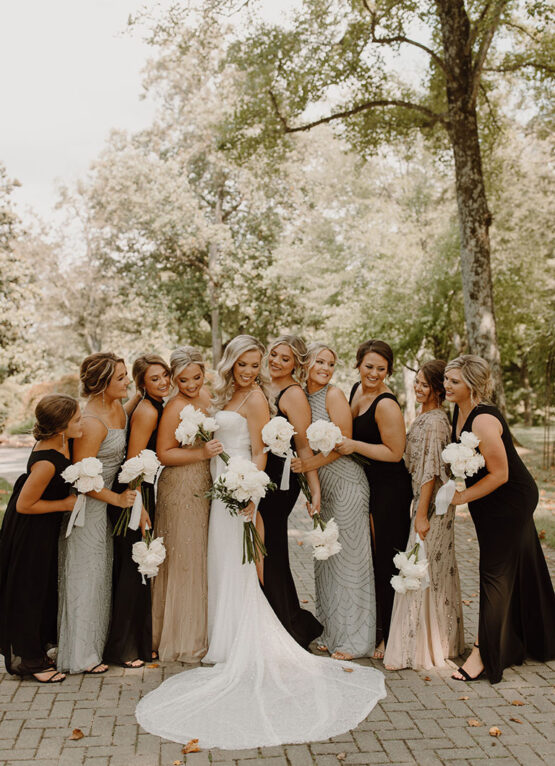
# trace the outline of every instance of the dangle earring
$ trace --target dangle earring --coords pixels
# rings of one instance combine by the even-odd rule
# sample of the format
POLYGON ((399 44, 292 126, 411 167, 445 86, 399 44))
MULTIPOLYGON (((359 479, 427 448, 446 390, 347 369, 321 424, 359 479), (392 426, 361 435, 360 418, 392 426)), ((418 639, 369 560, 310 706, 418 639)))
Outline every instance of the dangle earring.
POLYGON ((141 400, 144 400, 146 395, 146 389, 144 388, 143 387, 142 392, 141 400))
POLYGON ((102 402, 104 408, 105 405, 105 398, 104 391, 102 391, 102 402))
POLYGON ((65 432, 62 432, 62 448, 66 447, 65 446, 65 432))

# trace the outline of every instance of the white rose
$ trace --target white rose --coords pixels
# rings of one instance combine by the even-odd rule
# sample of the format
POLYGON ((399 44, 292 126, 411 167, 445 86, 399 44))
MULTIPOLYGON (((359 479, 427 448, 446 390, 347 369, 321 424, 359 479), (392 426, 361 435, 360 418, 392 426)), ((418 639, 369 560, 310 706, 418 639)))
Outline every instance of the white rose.
POLYGON ((175 431, 175 439, 183 446, 191 445, 194 441, 199 428, 196 424, 185 421, 181 421, 175 431))
POLYGON ((334 543, 338 540, 339 532, 339 528, 333 517, 326 524, 325 528, 323 531, 323 538, 326 545, 330 545, 334 543))
POLYGON ((102 463, 98 458, 94 457, 87 457, 80 461, 80 473, 86 476, 93 477, 99 475, 102 471, 102 463))
POLYGON ((189 404, 182 409, 180 413, 180 420, 196 426, 198 431, 198 427, 202 422, 204 418, 204 413, 200 410, 196 409, 194 406, 189 404))
POLYGON ((390 582, 395 591, 401 594, 405 594, 407 590, 405 578, 401 575, 395 575, 391 578, 390 582))
POLYGON ((399 552, 393 557, 393 562, 396 568, 400 570, 409 563, 405 552, 399 552))
POLYGON ((158 470, 160 467, 160 463, 154 451, 147 449, 145 449, 140 452, 139 456, 143 463, 143 476, 145 482, 154 483, 158 470))
POLYGON ((212 434, 219 429, 219 425, 215 418, 205 417, 202 422, 202 426, 204 430, 208 433, 212 434))
POLYGON ((460 440, 463 445, 473 450, 477 448, 481 440, 472 432, 464 431, 460 435, 460 440))
POLYGON ((421 589, 421 579, 417 577, 405 577, 405 586, 407 591, 416 591, 421 589))
POLYGON ((311 424, 307 429, 306 433, 310 446, 314 451, 318 451, 327 456, 336 445, 342 441, 343 437, 340 429, 333 423, 320 419, 311 424))
POLYGON ((80 473, 78 465, 73 464, 67 467, 61 474, 62 478, 67 482, 72 484, 78 480, 80 473))
POLYGON ((481 468, 485 466, 485 460, 483 456, 479 452, 467 461, 466 466, 466 476, 472 476, 481 468))
POLYGON ((124 463, 118 476, 118 480, 123 484, 127 484, 135 479, 143 473, 143 462, 139 455, 131 458, 124 463))
POLYGON ((76 484, 76 488, 80 493, 85 494, 89 492, 94 491, 99 492, 104 486, 104 482, 102 477, 96 476, 92 477, 88 476, 81 476, 78 480, 76 484))

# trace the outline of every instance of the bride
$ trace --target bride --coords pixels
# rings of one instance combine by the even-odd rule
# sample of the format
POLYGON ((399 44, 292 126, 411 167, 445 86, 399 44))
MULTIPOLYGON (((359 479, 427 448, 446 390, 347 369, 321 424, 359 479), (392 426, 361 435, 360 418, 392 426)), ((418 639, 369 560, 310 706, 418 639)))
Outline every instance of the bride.
MULTIPOLYGON (((208 560, 208 626, 209 648, 204 661, 215 663, 212 667, 190 669, 170 678, 139 702, 135 713, 138 721, 147 732, 182 743, 197 737, 202 748, 238 749, 322 740, 354 728, 385 695, 383 674, 371 668, 315 656, 303 650, 282 626, 260 589, 255 564, 242 564, 242 518, 231 515, 221 501, 213 499, 209 525, 208 560)), ((216 394, 218 437, 228 455, 249 457, 262 470, 265 465, 261 430, 270 416, 264 376, 261 369, 263 346, 251 336, 240 334, 229 343, 217 370, 216 394)), ((213 458, 211 468, 214 480, 225 466, 220 458, 213 458)), ((257 516, 253 505, 244 509, 247 516, 257 516)), ((256 517, 257 528, 262 532, 261 518, 256 517)))

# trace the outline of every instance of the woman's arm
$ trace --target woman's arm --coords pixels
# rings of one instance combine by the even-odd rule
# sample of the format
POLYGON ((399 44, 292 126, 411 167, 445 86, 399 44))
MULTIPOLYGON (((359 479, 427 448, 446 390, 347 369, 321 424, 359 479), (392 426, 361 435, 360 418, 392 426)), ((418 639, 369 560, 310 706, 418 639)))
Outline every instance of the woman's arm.
POLYGON ((261 433, 264 426, 269 422, 270 416, 268 403, 262 391, 255 391, 253 395, 245 402, 244 411, 248 426, 251 445, 251 460, 256 465, 259 470, 264 470, 267 462, 267 453, 263 451, 265 447, 261 433))
POLYGON ((415 515, 415 530, 424 540, 430 528, 430 523, 428 519, 428 511, 432 496, 435 483, 435 477, 421 485, 419 500, 415 515))
POLYGON ((58 500, 42 500, 42 495, 55 474, 55 467, 49 460, 39 460, 31 466, 30 473, 23 486, 16 503, 16 512, 27 515, 33 515, 72 510, 76 500, 76 495, 69 495, 65 498, 58 500))
POLYGON ((159 424, 156 449, 157 455, 162 465, 167 466, 189 465, 212 457, 219 454, 224 450, 220 442, 214 439, 199 446, 181 447, 175 437, 175 432, 180 420, 179 416, 184 404, 180 401, 170 400, 164 410, 159 424))
POLYGON ((158 415, 155 409, 150 403, 143 400, 137 407, 134 412, 131 419, 127 453, 127 459, 137 456, 141 451, 147 447, 150 438, 157 425, 158 415))
MULTIPOLYGON (((305 432, 311 423, 311 411, 308 399, 300 387, 295 386, 289 389, 281 398, 280 406, 295 430, 294 442, 297 454, 301 460, 307 460, 313 457, 313 453, 309 445, 305 432)), ((313 513, 320 511, 321 493, 317 470, 310 470, 306 475, 312 498, 311 509, 313 513)))
POLYGON ((507 482, 509 477, 508 461, 506 451, 502 439, 502 426, 499 420, 492 415, 484 413, 476 417, 472 425, 472 431, 480 440, 480 451, 484 458, 488 473, 474 485, 460 492, 455 492, 452 503, 456 505, 464 504, 482 498, 507 482))
POLYGON ((335 449, 341 454, 346 455, 356 452, 371 459, 384 462, 399 462, 402 458, 404 453, 406 440, 405 427, 403 416, 397 403, 390 398, 380 400, 376 407, 376 421, 382 442, 381 444, 371 444, 358 440, 346 439, 335 449))
POLYGON ((137 391, 122 405, 129 418, 135 409, 141 401, 141 394, 137 391))
MULTIPOLYGON (((331 421, 339 427, 345 439, 349 440, 352 435, 352 420, 350 408, 345 396, 341 390, 334 386, 330 386, 327 393, 326 400, 326 407, 331 421)), ((306 459, 299 458, 292 461, 292 470, 297 473, 301 472, 304 473, 315 470, 331 463, 338 459, 340 456, 339 452, 332 450, 327 457, 320 452, 306 459)))
MULTIPOLYGON (((73 445, 73 459, 75 463, 87 457, 96 457, 100 448, 100 446, 107 433, 107 428, 100 421, 93 417, 83 418, 83 435, 79 438, 74 440, 73 445)), ((98 492, 91 492, 87 493, 90 497, 121 508, 132 507, 136 495, 136 491, 127 489, 121 493, 117 493, 105 487, 98 492)))

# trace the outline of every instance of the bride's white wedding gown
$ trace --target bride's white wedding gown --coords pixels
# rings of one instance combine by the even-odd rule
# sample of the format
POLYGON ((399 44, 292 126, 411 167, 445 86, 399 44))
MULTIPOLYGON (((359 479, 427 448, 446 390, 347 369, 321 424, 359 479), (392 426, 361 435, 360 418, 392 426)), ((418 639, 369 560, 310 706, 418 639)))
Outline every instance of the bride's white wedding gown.
MULTIPOLYGON (((208 626, 209 648, 204 661, 217 663, 211 667, 190 669, 170 678, 140 701, 136 710, 137 721, 149 732, 182 744, 197 737, 202 748, 238 749, 323 740, 354 728, 386 694, 383 674, 377 670, 313 655, 303 650, 281 625, 260 589, 254 564, 242 564, 243 521, 230 514, 221 501, 214 500, 211 507, 208 548, 208 626)), ((235 411, 219 411, 216 416, 219 426, 217 436, 228 454, 251 457, 247 420, 235 411)), ((212 461, 213 478, 224 469, 220 458, 212 461)))

